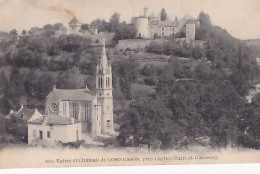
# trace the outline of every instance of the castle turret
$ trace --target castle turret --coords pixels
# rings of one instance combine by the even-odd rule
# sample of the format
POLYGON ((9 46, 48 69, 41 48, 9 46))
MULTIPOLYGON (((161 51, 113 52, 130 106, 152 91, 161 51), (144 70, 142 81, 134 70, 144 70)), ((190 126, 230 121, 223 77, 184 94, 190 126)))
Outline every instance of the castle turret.
POLYGON ((101 133, 104 134, 111 134, 114 132, 113 123, 113 106, 112 85, 112 77, 111 64, 108 62, 106 52, 105 44, 105 40, 103 40, 102 50, 101 55, 100 61, 97 66, 96 83, 96 91, 98 102, 101 106, 101 133))

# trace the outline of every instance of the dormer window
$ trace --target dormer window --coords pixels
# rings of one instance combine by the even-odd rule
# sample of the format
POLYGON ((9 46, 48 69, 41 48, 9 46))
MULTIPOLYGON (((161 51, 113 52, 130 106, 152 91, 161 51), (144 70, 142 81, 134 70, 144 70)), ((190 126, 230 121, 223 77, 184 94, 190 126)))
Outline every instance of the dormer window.
POLYGON ((21 118, 23 119, 24 117, 24 113, 22 113, 20 117, 21 118))

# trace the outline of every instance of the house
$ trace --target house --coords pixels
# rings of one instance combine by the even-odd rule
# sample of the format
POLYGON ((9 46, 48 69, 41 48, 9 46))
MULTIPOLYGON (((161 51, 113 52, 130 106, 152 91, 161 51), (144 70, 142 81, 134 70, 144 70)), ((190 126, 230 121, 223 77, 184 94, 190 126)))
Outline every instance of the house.
POLYGON ((9 120, 13 117, 15 117, 26 122, 34 115, 38 115, 40 114, 37 109, 31 109, 23 105, 21 105, 21 107, 18 111, 10 110, 9 114, 4 117, 5 119, 9 120))
POLYGON ((37 142, 41 140, 42 140, 50 145, 54 145, 58 142, 66 143, 70 142, 74 142, 78 140, 82 140, 82 136, 81 125, 80 121, 74 119, 74 118, 58 116, 59 115, 40 115, 38 116, 32 117, 32 118, 28 120, 28 144, 30 145, 39 143, 37 142))
POLYGON ((75 16, 69 23, 69 33, 72 34, 78 34, 81 29, 81 24, 75 16))
POLYGON ((106 54, 105 41, 103 41, 101 56, 100 60, 97 65, 96 78, 96 90, 90 91, 87 87, 82 89, 59 89, 54 86, 52 90, 46 98, 45 111, 46 115, 55 115, 67 118, 72 118, 75 120, 82 122, 83 132, 90 132, 93 136, 97 136, 102 134, 107 135, 114 135, 113 113, 112 74, 112 68, 110 63, 108 62, 106 54))

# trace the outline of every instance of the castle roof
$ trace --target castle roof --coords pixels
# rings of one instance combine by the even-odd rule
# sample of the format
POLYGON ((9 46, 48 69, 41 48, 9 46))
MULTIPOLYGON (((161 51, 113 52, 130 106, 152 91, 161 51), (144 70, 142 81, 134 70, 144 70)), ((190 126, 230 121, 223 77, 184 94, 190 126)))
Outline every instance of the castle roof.
POLYGON ((95 99, 95 95, 90 93, 88 89, 87 88, 83 89, 58 89, 54 88, 53 91, 57 96, 59 99, 64 100, 82 100, 89 101, 95 99))
POLYGON ((47 117, 47 122, 46 122, 47 124, 60 125, 68 125, 76 123, 80 123, 80 121, 75 119, 74 118, 74 122, 71 121, 73 120, 69 117, 60 116, 56 115, 46 115, 48 116, 43 116, 34 120, 30 121, 28 121, 28 123, 41 124, 44 122, 44 117, 47 117))
POLYGON ((69 23, 69 25, 76 25, 81 23, 78 21, 76 17, 74 17, 69 23))

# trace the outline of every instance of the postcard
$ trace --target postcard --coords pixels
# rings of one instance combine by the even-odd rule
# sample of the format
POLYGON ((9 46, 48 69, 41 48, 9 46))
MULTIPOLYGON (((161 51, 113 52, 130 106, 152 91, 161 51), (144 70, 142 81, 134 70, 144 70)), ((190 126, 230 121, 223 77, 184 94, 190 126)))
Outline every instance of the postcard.
POLYGON ((260 19, 260 2, 256 0, 230 0, 226 1, 190 0, 109 0, 0 0, 0 168, 77 167, 106 166, 120 166, 198 164, 260 163, 260 19))

